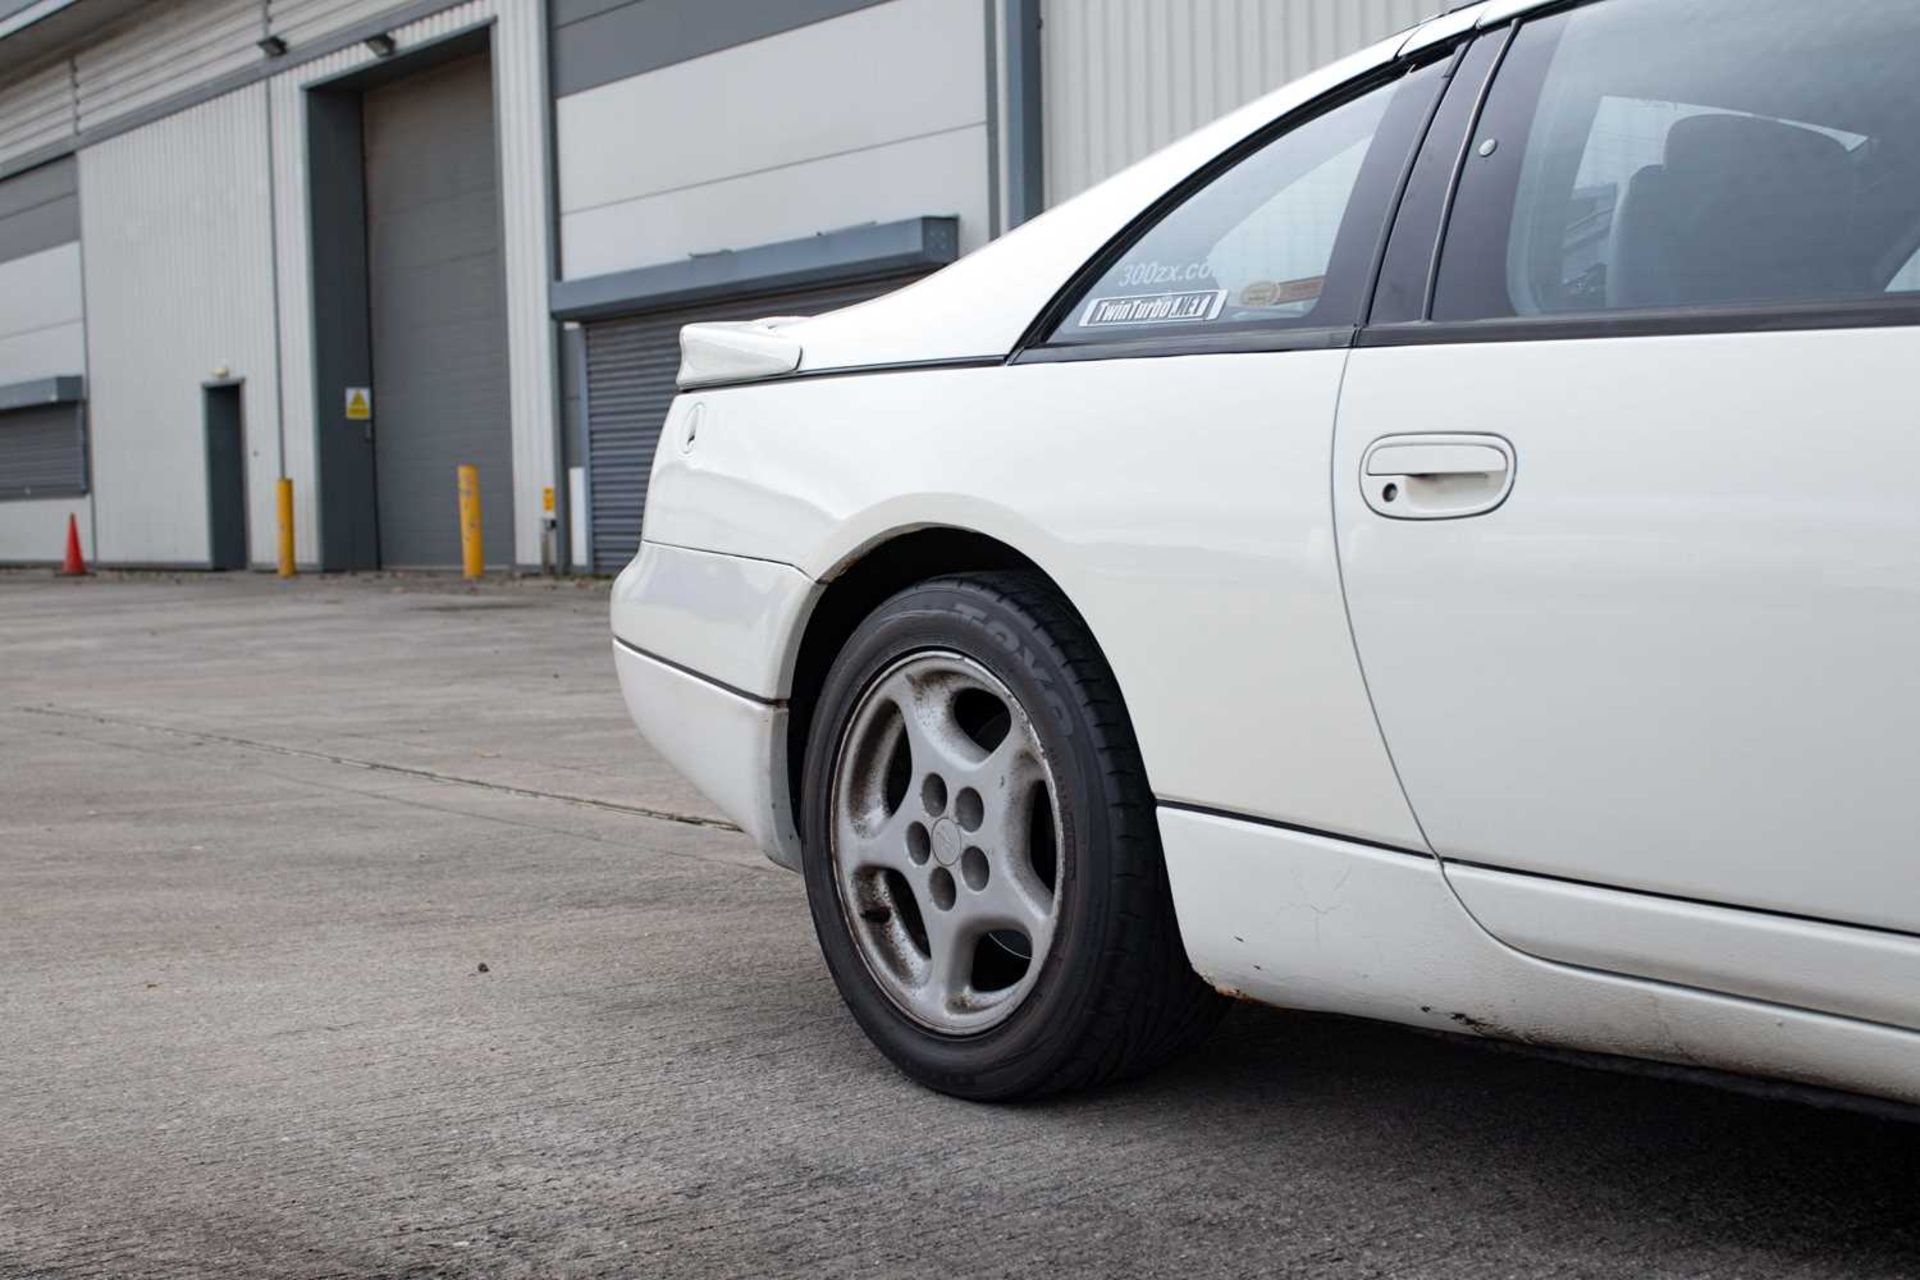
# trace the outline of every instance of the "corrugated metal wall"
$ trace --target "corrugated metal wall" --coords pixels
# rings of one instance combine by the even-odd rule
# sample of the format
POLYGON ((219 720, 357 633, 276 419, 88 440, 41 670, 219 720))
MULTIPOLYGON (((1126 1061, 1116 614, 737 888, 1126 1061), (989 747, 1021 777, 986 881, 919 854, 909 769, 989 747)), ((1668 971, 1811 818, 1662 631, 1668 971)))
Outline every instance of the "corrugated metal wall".
POLYGON ((515 557, 520 565, 539 565, 544 518, 542 488, 560 483, 556 475, 555 418, 557 400, 555 334, 547 305, 554 250, 549 217, 550 136, 547 127, 547 24, 543 6, 526 0, 501 0, 495 31, 494 50, 502 190, 515 477, 515 557))
POLYGON ((1410 26, 1444 7, 1439 0, 1044 0, 1042 42, 1048 200, 1056 204, 1221 115, 1315 69, 1410 26))
POLYGON ((74 135, 76 112, 70 65, 64 61, 0 85, 0 163, 74 135))
POLYGON ((254 43, 262 35, 258 0, 160 0, 141 12, 139 21, 119 28, 102 40, 79 51, 73 60, 80 129, 92 128, 222 74, 256 63, 262 58, 254 43))
MULTIPOLYGON (((295 50, 303 44, 327 33, 372 17, 394 6, 395 0, 265 0, 269 31, 287 40, 295 50)), ((251 0, 257 9, 261 0, 251 0)))
POLYGON ((204 564, 209 554, 202 384, 223 367, 243 380, 254 559, 271 559, 275 364, 265 85, 251 86, 80 153, 91 431, 99 556, 114 562, 204 564))
MULTIPOLYGON (((223 75, 261 65, 265 59, 255 43, 268 32, 281 36, 296 51, 347 27, 397 9, 403 0, 152 0, 134 19, 109 29, 100 40, 12 82, 0 86, 0 164, 45 145, 57 143, 203 85, 223 75)), ((539 8, 528 0, 519 0, 512 8, 539 8)))

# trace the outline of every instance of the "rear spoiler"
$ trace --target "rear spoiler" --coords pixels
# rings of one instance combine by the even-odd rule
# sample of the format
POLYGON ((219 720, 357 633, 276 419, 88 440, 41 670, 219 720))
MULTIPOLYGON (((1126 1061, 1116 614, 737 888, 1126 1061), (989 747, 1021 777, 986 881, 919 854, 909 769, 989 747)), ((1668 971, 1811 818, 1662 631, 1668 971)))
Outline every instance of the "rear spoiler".
POLYGON ((797 371, 802 357, 802 347, 797 339, 781 335, 780 328, 799 323, 803 317, 779 317, 746 322, 709 322, 684 325, 680 336, 682 359, 676 383, 681 390, 777 377, 797 371))

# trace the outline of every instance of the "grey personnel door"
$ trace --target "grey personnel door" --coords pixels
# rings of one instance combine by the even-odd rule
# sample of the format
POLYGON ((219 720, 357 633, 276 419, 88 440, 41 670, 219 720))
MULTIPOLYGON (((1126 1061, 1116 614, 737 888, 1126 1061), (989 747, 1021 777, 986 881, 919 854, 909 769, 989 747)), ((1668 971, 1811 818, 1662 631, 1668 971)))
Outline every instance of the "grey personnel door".
POLYGON ((511 452, 501 220, 490 57, 482 54, 441 65, 366 92, 363 115, 376 481, 381 565, 388 567, 445 567, 461 563, 455 469, 465 462, 479 467, 486 555, 490 565, 512 562, 511 452))
POLYGON ((245 442, 240 385, 222 384, 203 388, 209 542, 209 568, 216 570, 240 570, 248 568, 247 511, 245 468, 245 442))
POLYGON ((594 573, 617 573, 635 555, 639 544, 648 482, 656 445, 672 400, 680 357, 678 336, 682 325, 702 321, 751 319, 777 315, 813 315, 870 300, 911 282, 918 274, 823 286, 805 291, 750 296, 599 322, 586 326, 587 385, 586 428, 590 556, 594 573))

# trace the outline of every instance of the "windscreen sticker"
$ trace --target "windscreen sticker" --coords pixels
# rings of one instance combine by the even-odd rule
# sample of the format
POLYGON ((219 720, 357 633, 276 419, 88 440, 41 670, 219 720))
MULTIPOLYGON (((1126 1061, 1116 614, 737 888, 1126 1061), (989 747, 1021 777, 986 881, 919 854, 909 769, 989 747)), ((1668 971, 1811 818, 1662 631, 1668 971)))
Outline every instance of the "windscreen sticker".
POLYGON ((1325 280, 1323 276, 1282 282, 1258 281, 1249 284, 1242 290, 1239 305, 1256 308, 1297 305, 1301 303, 1317 300, 1323 290, 1325 280))
POLYGON ((1153 260, 1122 264, 1112 282, 1119 288, 1135 288, 1176 285, 1189 285, 1211 280, 1213 272, 1207 260, 1168 264, 1153 260))
POLYGON ((1219 316, 1227 297, 1227 290, 1212 290, 1091 299, 1080 322, 1082 328, 1199 323, 1214 320, 1219 316))

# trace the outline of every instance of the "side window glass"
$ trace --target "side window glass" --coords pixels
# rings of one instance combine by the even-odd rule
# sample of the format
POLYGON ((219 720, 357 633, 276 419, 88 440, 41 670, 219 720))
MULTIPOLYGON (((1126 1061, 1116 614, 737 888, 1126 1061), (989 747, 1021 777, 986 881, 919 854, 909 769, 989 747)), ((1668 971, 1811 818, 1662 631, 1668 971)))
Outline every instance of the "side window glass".
POLYGON ((1424 111, 1439 75, 1430 67, 1346 102, 1289 131, 1217 177, 1149 229, 1074 303, 1047 341, 1054 344, 1094 343, 1246 329, 1336 327, 1354 323, 1365 270, 1346 259, 1375 250, 1392 184, 1375 179, 1397 173, 1414 131, 1402 123, 1424 111))
POLYGON ((1434 319, 1448 320, 1863 299, 1916 290, 1920 278, 1920 96, 1912 93, 1911 60, 1920 55, 1920 9, 1870 0, 1688 0, 1605 0, 1523 27, 1490 98, 1466 164, 1442 256, 1434 319))

